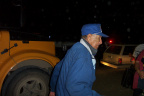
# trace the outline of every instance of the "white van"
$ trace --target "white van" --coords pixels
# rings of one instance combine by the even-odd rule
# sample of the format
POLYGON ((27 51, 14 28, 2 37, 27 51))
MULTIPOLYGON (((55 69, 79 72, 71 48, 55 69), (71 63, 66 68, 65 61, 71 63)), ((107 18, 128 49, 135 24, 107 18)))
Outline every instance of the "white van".
POLYGON ((131 64, 132 66, 132 61, 130 55, 132 55, 134 50, 137 45, 127 44, 113 44, 111 45, 107 48, 103 54, 103 57, 101 61, 100 59, 100 63, 107 66, 114 68, 125 68, 130 67, 131 64))

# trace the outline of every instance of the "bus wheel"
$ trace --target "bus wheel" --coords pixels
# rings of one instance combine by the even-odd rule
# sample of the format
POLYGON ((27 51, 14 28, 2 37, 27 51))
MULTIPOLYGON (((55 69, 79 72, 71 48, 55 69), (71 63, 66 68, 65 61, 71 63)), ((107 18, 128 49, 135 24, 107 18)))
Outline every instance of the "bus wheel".
POLYGON ((25 70, 21 72, 14 76, 14 77, 10 82, 8 85, 6 92, 5 91, 6 95, 4 96, 48 96, 49 92, 49 75, 44 72, 37 69, 29 69, 25 70))

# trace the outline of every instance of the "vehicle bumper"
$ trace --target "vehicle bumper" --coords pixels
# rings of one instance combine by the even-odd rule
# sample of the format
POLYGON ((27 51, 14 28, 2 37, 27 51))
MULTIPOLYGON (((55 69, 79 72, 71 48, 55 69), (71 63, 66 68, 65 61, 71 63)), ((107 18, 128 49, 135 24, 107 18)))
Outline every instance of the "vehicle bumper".
POLYGON ((107 66, 114 68, 128 68, 132 65, 130 64, 114 64, 106 62, 101 60, 100 63, 107 66))

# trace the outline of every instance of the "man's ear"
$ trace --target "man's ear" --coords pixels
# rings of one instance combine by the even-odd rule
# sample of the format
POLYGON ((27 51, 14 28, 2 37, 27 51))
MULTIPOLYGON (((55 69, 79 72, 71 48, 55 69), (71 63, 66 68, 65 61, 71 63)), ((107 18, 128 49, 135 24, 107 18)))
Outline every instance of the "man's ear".
POLYGON ((92 34, 88 34, 87 37, 88 43, 91 38, 92 34))

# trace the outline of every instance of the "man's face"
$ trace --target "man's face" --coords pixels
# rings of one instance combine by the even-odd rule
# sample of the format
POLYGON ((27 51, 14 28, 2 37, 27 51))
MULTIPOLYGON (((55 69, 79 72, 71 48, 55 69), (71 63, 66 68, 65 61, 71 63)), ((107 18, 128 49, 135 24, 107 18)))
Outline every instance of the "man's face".
POLYGON ((87 36, 87 40, 88 42, 93 48, 98 49, 99 45, 103 44, 102 43, 102 38, 101 40, 102 36, 94 34, 88 34, 87 36))

